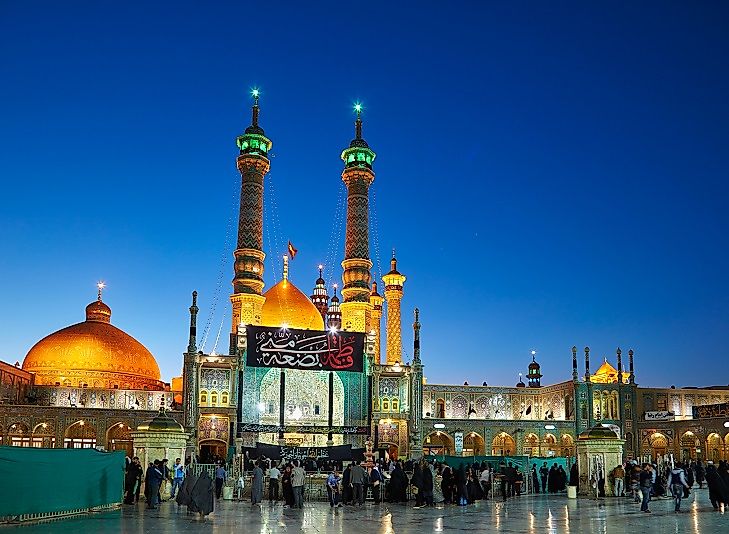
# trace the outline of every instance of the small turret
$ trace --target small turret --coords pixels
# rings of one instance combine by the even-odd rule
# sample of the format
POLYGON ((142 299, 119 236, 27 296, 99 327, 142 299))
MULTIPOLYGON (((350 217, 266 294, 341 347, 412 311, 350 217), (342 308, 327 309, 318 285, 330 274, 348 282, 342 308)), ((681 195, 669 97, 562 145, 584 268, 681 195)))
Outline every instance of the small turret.
POLYGON ((540 382, 542 375, 540 370, 540 366, 535 359, 536 351, 532 349, 531 353, 532 357, 532 361, 528 367, 528 386, 531 388, 537 388, 541 387, 540 382))
POLYGON ((327 315, 329 307, 329 298, 325 280, 323 278, 323 266, 319 264, 319 277, 316 281, 313 293, 310 298, 312 302, 319 311, 325 324, 327 323, 327 315))
POLYGON ((340 329, 342 322, 340 305, 340 301, 337 295, 337 284, 333 284, 333 293, 327 315, 327 319, 326 323, 328 328, 340 329))

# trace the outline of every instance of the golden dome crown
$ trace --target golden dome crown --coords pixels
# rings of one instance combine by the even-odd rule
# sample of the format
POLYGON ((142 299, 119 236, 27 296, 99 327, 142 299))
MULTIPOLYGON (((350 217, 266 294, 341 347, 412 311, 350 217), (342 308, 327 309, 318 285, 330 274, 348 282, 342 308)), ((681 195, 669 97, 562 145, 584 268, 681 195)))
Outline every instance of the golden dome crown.
POLYGON ((23 362, 23 369, 36 374, 36 384, 128 389, 163 389, 163 384, 160 380, 160 370, 154 357, 140 342, 110 323, 111 310, 100 298, 86 307, 86 321, 69 326, 53 333, 40 340, 30 349, 23 362))
POLYGON ((288 280, 283 279, 264 293, 266 300, 262 309, 262 326, 279 327, 285 325, 289 328, 317 330, 324 330, 324 324, 321 314, 308 297, 288 280))

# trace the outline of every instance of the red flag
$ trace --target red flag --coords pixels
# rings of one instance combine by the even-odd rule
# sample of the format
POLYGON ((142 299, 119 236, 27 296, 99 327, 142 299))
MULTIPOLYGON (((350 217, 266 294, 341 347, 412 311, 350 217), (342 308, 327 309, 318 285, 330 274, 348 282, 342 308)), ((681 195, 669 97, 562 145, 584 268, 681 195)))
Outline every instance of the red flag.
POLYGON ((293 260, 295 256, 298 251, 293 245, 290 240, 289 242, 288 240, 288 254, 291 260, 293 260))

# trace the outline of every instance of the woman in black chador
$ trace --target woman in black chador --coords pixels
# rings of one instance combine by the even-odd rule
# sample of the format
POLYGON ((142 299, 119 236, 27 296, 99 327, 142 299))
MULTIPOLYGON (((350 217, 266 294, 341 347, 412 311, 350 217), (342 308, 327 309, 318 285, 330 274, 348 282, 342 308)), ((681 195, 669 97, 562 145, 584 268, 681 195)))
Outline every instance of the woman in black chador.
POLYGON ((397 462, 395 468, 391 474, 391 477, 389 483, 389 488, 390 502, 397 503, 402 503, 407 502, 407 489, 408 481, 407 476, 402 469, 400 462, 397 462))

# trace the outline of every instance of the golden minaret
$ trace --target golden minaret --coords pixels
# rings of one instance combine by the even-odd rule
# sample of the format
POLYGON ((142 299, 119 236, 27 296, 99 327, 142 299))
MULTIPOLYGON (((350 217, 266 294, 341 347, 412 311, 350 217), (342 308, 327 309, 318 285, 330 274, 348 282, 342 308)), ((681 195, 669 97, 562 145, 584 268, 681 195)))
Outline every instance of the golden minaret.
POLYGON ((375 357, 375 363, 380 363, 381 355, 381 320, 383 313, 383 305, 384 299, 377 291, 377 285, 376 281, 373 281, 370 296, 370 302, 372 306, 371 319, 371 331, 374 335, 375 357))
POLYGON ((345 165, 341 177, 347 188, 347 210, 345 244, 345 256, 342 264, 343 270, 343 285, 342 289, 343 301, 341 305, 342 329, 350 331, 369 333, 372 309, 370 298, 370 289, 372 261, 369 256, 368 193, 375 176, 371 166, 376 155, 362 137, 361 104, 354 106, 357 114, 355 125, 355 138, 341 154, 341 158, 345 165))
POLYGON ((232 318, 231 349, 240 324, 260 324, 263 305, 266 299, 262 294, 264 285, 263 218, 263 206, 264 178, 270 167, 270 162, 267 156, 272 144, 258 124, 259 110, 258 102, 259 96, 258 89, 252 92, 254 100, 252 111, 252 123, 236 141, 240 152, 237 161, 237 167, 241 175, 241 187, 237 245, 234 255, 234 267, 235 275, 233 281, 234 291, 230 298, 232 306, 232 318))
POLYGON ((393 249, 393 256, 391 260, 391 270, 381 278, 385 284, 385 298, 387 302, 387 329, 386 352, 386 363, 391 366, 397 362, 402 362, 401 307, 401 302, 403 295, 403 287, 406 277, 397 271, 397 261, 393 249))

